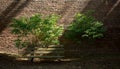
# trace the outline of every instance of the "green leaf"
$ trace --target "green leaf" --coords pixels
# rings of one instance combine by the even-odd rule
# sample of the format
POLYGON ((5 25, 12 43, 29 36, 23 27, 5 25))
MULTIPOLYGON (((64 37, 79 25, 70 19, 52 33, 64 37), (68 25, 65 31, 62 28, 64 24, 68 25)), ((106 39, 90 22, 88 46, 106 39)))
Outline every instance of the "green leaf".
POLYGON ((66 37, 73 40, 74 38, 76 41, 77 37, 79 40, 78 36, 90 38, 92 39, 104 37, 103 36, 104 31, 105 33, 103 23, 95 19, 92 15, 92 12, 94 11, 87 11, 89 12, 85 12, 84 14, 79 13, 77 14, 76 15, 73 21, 67 29, 69 32, 64 32, 66 33, 65 37, 66 37))
POLYGON ((18 44, 15 46, 19 46, 19 48, 23 48, 29 44, 30 43, 26 43, 25 39, 26 40, 28 41, 26 42, 30 42, 31 46, 33 44, 37 46, 42 46, 40 45, 45 46, 47 46, 51 44, 58 44, 59 40, 57 39, 62 35, 63 29, 63 27, 58 25, 57 24, 57 23, 59 16, 53 14, 45 17, 43 18, 42 19, 42 15, 41 15, 38 14, 34 15, 30 17, 21 17, 17 19, 13 19, 13 23, 11 25, 12 29, 13 27, 12 32, 14 32, 13 34, 17 33, 16 34, 20 37, 22 41, 18 42, 21 44, 16 43, 18 44), (32 39, 29 39, 30 38, 32 39))

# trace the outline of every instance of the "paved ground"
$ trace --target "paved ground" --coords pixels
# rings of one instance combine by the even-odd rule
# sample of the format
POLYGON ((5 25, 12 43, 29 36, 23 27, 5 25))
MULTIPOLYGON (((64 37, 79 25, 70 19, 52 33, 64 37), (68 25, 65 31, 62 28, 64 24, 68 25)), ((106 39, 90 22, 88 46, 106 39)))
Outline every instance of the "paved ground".
POLYGON ((86 59, 86 58, 79 60, 74 61, 60 62, 49 62, 51 61, 47 62, 48 61, 44 62, 46 61, 42 62, 34 62, 34 63, 27 61, 17 61, 13 59, 16 59, 12 57, 8 57, 4 55, 0 55, 0 69, 120 69, 120 61, 117 59, 103 59, 105 58, 101 59, 103 58, 99 59, 93 59, 95 58, 90 59, 92 58, 86 59))

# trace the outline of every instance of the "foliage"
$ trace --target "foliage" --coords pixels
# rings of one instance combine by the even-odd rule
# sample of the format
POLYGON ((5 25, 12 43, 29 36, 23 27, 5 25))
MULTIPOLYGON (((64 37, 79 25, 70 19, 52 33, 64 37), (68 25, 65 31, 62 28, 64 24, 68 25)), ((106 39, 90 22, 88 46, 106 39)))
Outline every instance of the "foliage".
POLYGON ((34 15, 28 18, 26 17, 22 17, 18 19, 13 19, 13 24, 12 22, 11 26, 13 29, 12 28, 12 33, 18 35, 18 39, 15 40, 16 46, 16 47, 21 48, 23 48, 29 45, 30 43, 33 46, 42 46, 47 47, 49 45, 58 45, 59 43, 59 42, 58 38, 62 35, 63 29, 63 27, 59 25, 56 24, 59 17, 58 15, 54 15, 54 14, 47 16, 44 18, 42 18, 42 15, 36 14, 38 15, 34 15))
POLYGON ((98 21, 91 15, 92 14, 88 12, 84 14, 79 13, 76 15, 74 20, 70 25, 67 30, 67 33, 64 35, 68 38, 73 39, 78 39, 78 37, 80 37, 90 39, 94 39, 103 37, 103 32, 105 31, 104 28, 103 23, 99 21, 98 21))

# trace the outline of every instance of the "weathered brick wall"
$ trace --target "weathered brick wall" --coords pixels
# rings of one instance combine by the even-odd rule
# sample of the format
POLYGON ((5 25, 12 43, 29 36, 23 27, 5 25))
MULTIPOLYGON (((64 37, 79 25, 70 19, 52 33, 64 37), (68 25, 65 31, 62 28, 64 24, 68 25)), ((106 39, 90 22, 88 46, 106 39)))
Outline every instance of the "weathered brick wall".
POLYGON ((14 47, 13 42, 12 42, 14 39, 14 34, 13 36, 10 32, 10 27, 8 27, 9 24, 12 18, 16 17, 16 18, 20 16, 30 16, 36 13, 38 13, 48 15, 54 13, 54 14, 58 14, 62 16, 59 22, 60 23, 66 24, 70 23, 70 20, 71 22, 75 13, 80 11, 80 9, 81 11, 83 7, 81 6, 84 6, 85 3, 87 3, 87 0, 80 0, 76 1, 72 0, 58 0, 60 1, 54 0, 0 0, 0 47, 1 47, 5 48, 1 50, 3 50, 6 49, 10 51, 11 51, 13 50, 8 48, 11 47, 15 48, 14 47))
POLYGON ((103 58, 100 56, 106 57, 104 56, 109 56, 109 58, 113 58, 114 57, 115 59, 119 58, 120 56, 119 57, 120 53, 119 54, 120 50, 120 42, 119 44, 120 38, 120 0, 90 0, 87 6, 84 7, 81 12, 83 12, 89 10, 95 10, 94 16, 99 20, 103 22, 105 26, 107 31, 106 30, 105 37, 102 39, 100 39, 95 41, 91 43, 91 41, 85 41, 80 44, 79 44, 72 42, 65 43, 66 46, 68 46, 64 49, 66 49, 66 56, 69 57, 74 58, 75 56, 78 57, 85 56, 86 58, 88 57, 92 57, 97 56, 99 58, 103 58), (116 55, 116 58, 115 57, 116 55))
MULTIPOLYGON (((61 17, 59 21, 59 23, 65 24, 65 25, 70 23, 72 21, 75 14, 75 13, 79 12, 83 12, 89 10, 95 10, 95 14, 94 15, 98 20, 103 21, 105 25, 108 30, 106 33, 106 38, 100 41, 97 42, 103 45, 101 46, 116 46, 116 44, 118 44, 120 45, 119 41, 120 37, 119 35, 120 35, 120 16, 120 0, 0 0, 0 49, 4 51, 8 50, 8 52, 10 51, 14 53, 15 53, 17 49, 14 46, 14 45, 13 41, 15 37, 10 32, 10 27, 8 27, 11 20, 11 18, 22 16, 30 16, 36 13, 40 13, 43 14, 48 15, 53 13, 61 15, 61 17), (16 50, 11 50, 14 49, 16 50)), ((77 45, 76 45, 74 46, 79 46, 77 45)), ((79 48, 77 47, 76 47, 77 49, 79 48)), ((74 49, 73 47, 72 49, 74 49)), ((73 53, 75 53, 74 51, 73 53)))

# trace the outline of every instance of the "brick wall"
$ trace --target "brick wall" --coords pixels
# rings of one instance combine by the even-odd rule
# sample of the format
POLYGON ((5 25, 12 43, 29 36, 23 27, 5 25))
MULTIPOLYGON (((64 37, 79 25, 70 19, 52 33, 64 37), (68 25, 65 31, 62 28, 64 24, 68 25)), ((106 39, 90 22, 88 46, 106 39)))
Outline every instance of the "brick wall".
MULTIPOLYGON (((58 14, 62 16, 59 21, 59 23, 61 23, 65 25, 69 24, 72 21, 75 14, 75 13, 79 12, 83 12, 89 10, 95 10, 94 16, 99 20, 104 22, 106 28, 108 29, 106 33, 105 39, 96 41, 103 46, 107 46, 114 47, 118 48, 115 46, 118 44, 120 45, 119 41, 120 37, 120 18, 120 8, 119 10, 120 4, 120 0, 0 0, 0 46, 1 50, 5 51, 6 53, 6 49, 9 52, 15 53, 17 49, 14 46, 13 40, 15 39, 15 36, 10 33, 10 27, 8 27, 11 22, 11 19, 15 17, 17 18, 21 16, 28 16, 28 17, 36 13, 40 13, 43 14, 48 15, 53 13, 58 14), (14 51, 11 49, 15 49, 14 51)), ((75 45, 73 46, 78 46, 79 45, 75 45)), ((70 52, 73 53, 75 52, 70 52)), ((75 47, 77 48, 79 47, 75 47)), ((86 49, 88 49, 87 47, 86 49)), ((69 43, 68 44, 69 46, 69 43)), ((95 45, 96 47, 96 44, 95 45)))

